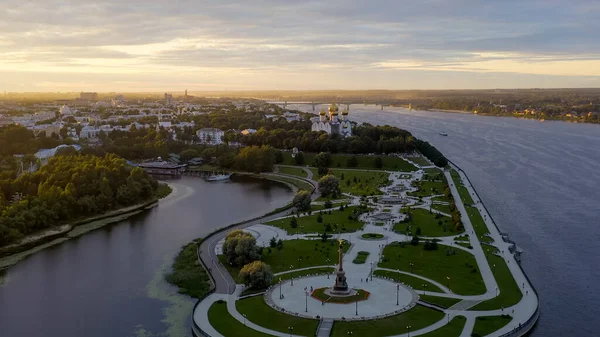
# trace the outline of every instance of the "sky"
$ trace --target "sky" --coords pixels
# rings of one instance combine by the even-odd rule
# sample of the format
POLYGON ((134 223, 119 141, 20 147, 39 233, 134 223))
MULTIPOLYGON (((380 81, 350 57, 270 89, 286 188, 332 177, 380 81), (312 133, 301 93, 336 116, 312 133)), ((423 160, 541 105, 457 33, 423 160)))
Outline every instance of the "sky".
POLYGON ((298 1, 248 0, 243 1, 159 0, 76 0, 2 0, 0 14, 0 90, 56 92, 79 91, 113 92, 207 90, 429 89, 497 88, 600 87, 600 1, 594 0, 438 0, 298 1))

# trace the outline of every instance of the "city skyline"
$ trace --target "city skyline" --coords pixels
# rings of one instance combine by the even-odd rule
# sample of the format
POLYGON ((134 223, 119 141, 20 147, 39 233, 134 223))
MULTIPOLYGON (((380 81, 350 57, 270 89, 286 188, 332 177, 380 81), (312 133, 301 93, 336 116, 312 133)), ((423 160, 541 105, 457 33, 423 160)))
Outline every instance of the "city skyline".
POLYGON ((53 1, 23 2, 8 0, 0 17, 0 70, 3 74, 0 91, 41 91, 156 92, 165 91, 309 90, 422 89, 600 87, 600 77, 600 23, 593 17, 600 9, 600 4, 590 1, 505 1, 501 3, 488 3, 480 1, 431 1, 411 2, 361 1, 349 3, 344 1, 285 3, 266 0, 249 2, 222 1, 216 4, 187 1, 164 5, 135 1, 124 2, 110 1, 99 3, 83 0, 69 6, 53 1))

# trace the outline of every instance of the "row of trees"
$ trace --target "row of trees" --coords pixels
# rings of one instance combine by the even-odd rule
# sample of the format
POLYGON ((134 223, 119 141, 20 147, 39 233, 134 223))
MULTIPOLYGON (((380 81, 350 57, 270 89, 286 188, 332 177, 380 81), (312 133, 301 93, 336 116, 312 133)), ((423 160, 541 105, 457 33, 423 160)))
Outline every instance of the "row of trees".
POLYGON ((31 233, 48 228, 57 224, 71 221, 103 213, 121 207, 133 205, 152 198, 158 186, 157 181, 148 176, 142 169, 129 167, 125 161, 112 153, 103 157, 82 155, 70 156, 58 156, 50 159, 49 163, 34 173, 26 173, 16 179, 5 179, 0 181, 0 246, 12 243, 31 233))
POLYGON ((448 161, 441 152, 440 152, 433 146, 428 142, 417 139, 415 141, 416 148, 420 152, 430 160, 438 167, 444 167, 448 165, 448 161))
MULTIPOLYGON (((241 230, 233 230, 228 234, 222 247, 223 252, 229 265, 241 268, 239 275, 245 284, 252 288, 259 289, 268 287, 272 281, 273 275, 271 268, 260 260, 260 255, 261 249, 256 244, 256 239, 251 235, 241 230)), ((275 242, 271 241, 271 246, 283 246, 283 242, 275 242)))

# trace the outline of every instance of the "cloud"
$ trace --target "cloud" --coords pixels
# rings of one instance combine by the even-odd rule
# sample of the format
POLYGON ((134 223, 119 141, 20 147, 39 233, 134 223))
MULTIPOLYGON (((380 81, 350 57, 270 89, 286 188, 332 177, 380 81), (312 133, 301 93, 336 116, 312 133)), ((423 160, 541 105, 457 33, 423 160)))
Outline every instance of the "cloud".
MULTIPOLYGON (((596 70, 600 56, 600 23, 595 16, 600 7, 596 1, 521 0, 489 1, 459 0, 383 1, 351 1, 339 0, 317 1, 202 1, 190 0, 168 1, 109 1, 5 0, 0 17, 0 70, 25 73, 106 74, 115 78, 125 74, 133 78, 134 86, 140 85, 141 73, 149 73, 168 84, 167 76, 174 76, 183 82, 222 85, 227 81, 230 85, 263 88, 285 85, 298 89, 316 88, 325 84, 303 80, 297 82, 310 87, 295 86, 293 77, 301 74, 315 78, 327 73, 327 86, 342 88, 349 87, 348 78, 357 73, 372 79, 362 87, 373 88, 374 82, 404 86, 394 81, 394 71, 433 72, 442 77, 454 78, 453 72, 460 72, 476 86, 483 82, 493 84, 486 72, 500 76, 500 82, 522 86, 516 74, 538 75, 541 83, 548 80, 542 76, 569 76, 569 83, 579 76, 582 85, 589 84, 589 76, 600 76, 596 70)), ((413 83, 415 88, 431 87, 436 81, 426 81, 429 75, 413 83)), ((110 82, 96 82, 97 87, 108 88, 110 82)), ((14 85, 6 82, 7 90, 14 85)))

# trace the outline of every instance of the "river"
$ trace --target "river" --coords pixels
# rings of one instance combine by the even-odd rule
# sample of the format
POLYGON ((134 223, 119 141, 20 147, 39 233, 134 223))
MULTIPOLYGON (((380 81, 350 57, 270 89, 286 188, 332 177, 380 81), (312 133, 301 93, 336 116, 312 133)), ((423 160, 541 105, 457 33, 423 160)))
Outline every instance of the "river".
POLYGON ((230 182, 207 183, 198 178, 185 177, 171 182, 175 188, 174 193, 154 208, 124 221, 110 225, 34 254, 2 273, 0 283, 0 337, 40 336, 69 337, 190 336, 189 319, 194 301, 182 295, 164 281, 164 276, 181 246, 222 226, 264 214, 289 202, 293 195, 287 186, 266 181, 246 178, 230 182))
MULTIPOLYGON (((383 125, 387 124, 408 130, 417 137, 428 141, 466 172, 501 230, 508 233, 524 251, 522 265, 539 293, 540 297, 541 317, 532 336, 600 336, 600 268, 600 125, 553 122, 500 117, 489 117, 465 114, 418 111, 387 107, 383 111, 372 105, 351 105, 349 118, 357 121, 383 125), (440 136, 440 132, 448 132, 448 137, 440 136)), ((312 112, 312 106, 294 104, 287 107, 312 112)))

